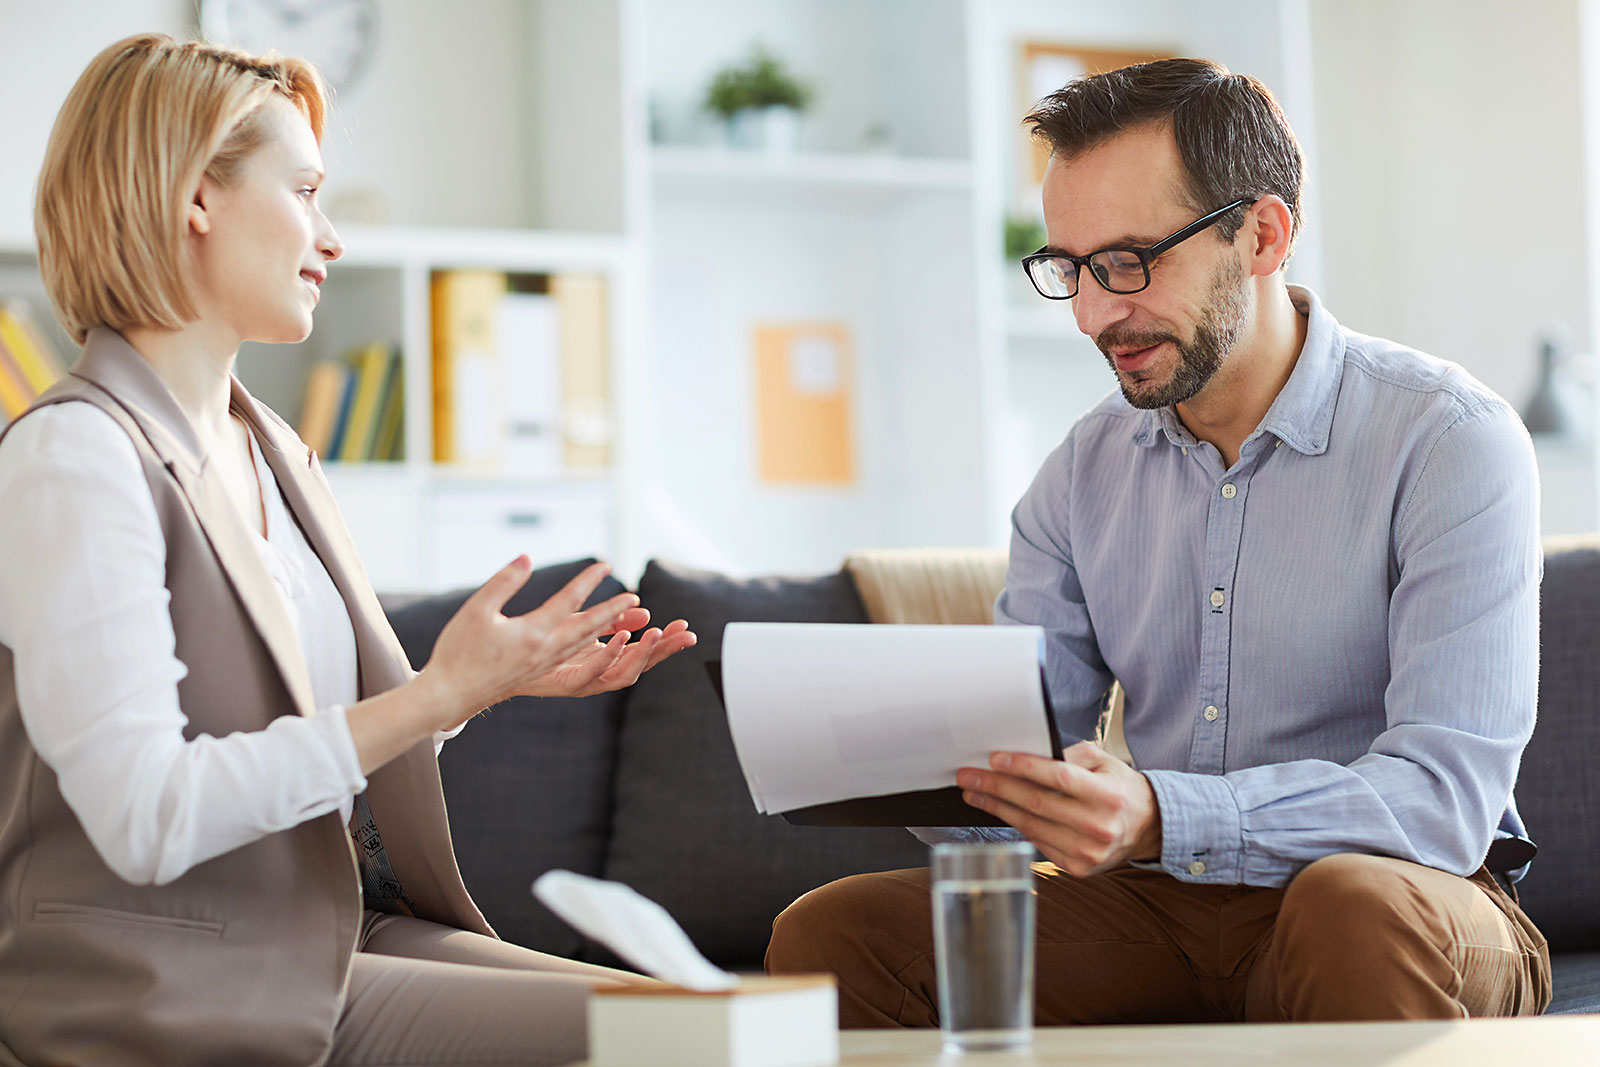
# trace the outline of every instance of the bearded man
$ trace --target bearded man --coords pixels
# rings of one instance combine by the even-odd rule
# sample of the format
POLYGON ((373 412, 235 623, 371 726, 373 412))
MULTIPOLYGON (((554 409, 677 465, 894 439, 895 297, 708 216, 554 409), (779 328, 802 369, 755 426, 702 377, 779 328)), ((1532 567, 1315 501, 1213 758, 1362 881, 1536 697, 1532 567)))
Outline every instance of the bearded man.
MULTIPOLYGON (((1121 387, 1074 425, 1015 509, 1009 567, 996 621, 1044 627, 1049 689, 1063 736, 1090 737, 1112 679, 1122 682, 1130 766, 1083 741, 1057 761, 1007 751, 957 775, 966 799, 1037 846, 1037 1019, 1041 1024, 1430 1018, 1541 1013, 1550 996, 1545 940, 1516 904, 1514 884, 1532 855, 1512 795, 1521 752, 1534 726, 1538 651, 1538 481, 1530 439, 1510 407, 1457 366, 1341 327, 1310 291, 1285 283, 1284 269, 1302 222, 1303 156, 1280 109, 1262 84, 1204 61, 1171 59, 1077 80, 1043 100, 1027 121, 1053 151, 1042 189, 1049 245, 1023 262, 1042 296, 1069 301, 1078 326, 1102 350, 1121 387)), ((830 970, 840 977, 842 1022, 849 1027, 938 1024, 926 870, 856 876, 808 893, 778 917, 767 959, 772 972, 830 970)), ((1427 269, 1414 248, 1372 249, 1371 266, 1403 285, 1405 271, 1427 269)), ((945 838, 1009 831, 947 830, 945 838)))

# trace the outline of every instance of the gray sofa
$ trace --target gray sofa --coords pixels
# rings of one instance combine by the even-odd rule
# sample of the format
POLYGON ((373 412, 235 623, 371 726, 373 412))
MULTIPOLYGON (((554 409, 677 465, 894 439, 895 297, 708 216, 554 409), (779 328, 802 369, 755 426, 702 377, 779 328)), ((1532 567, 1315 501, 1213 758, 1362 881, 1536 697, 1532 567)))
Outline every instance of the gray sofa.
MULTIPOLYGON (((443 750, 441 764, 457 852, 467 884, 497 930, 510 941, 570 957, 614 964, 611 954, 567 928, 530 898, 529 885, 545 869, 561 867, 626 883, 668 908, 711 960, 731 969, 759 970, 774 915, 801 893, 844 874, 925 864, 926 851, 906 833, 892 829, 798 828, 753 810, 704 663, 718 657, 722 627, 733 620, 867 622, 854 581, 844 571, 813 577, 742 580, 651 562, 636 590, 658 620, 686 617, 701 638, 697 647, 650 672, 629 692, 575 700, 513 700, 474 723, 443 750)), ((1541 852, 1520 887, 1523 903, 1551 941, 1555 964, 1555 1012, 1600 1011, 1600 696, 1600 544, 1600 540, 1548 544, 1544 588, 1540 722, 1524 761, 1516 796, 1541 852)), ((385 597, 385 607, 413 663, 424 663, 439 630, 467 593, 425 598, 385 597)), ((583 566, 576 562, 540 569, 506 610, 513 614, 533 608, 583 566)), ((596 597, 621 589, 609 582, 596 597)))

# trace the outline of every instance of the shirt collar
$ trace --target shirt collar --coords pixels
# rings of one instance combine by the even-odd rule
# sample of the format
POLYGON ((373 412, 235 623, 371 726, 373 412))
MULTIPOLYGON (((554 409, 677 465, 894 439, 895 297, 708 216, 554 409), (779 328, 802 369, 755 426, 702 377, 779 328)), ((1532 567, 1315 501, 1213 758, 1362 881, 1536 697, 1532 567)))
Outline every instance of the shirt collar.
MULTIPOLYGON (((1336 321, 1311 290, 1293 284, 1286 288, 1297 311, 1309 318, 1302 350, 1292 373, 1251 438, 1269 433, 1305 455, 1319 455, 1327 449, 1344 362, 1344 336, 1336 321)), ((1159 433, 1179 448, 1193 447, 1198 442, 1180 422, 1172 406, 1139 412, 1134 435, 1135 444, 1147 447, 1154 445, 1159 433)))

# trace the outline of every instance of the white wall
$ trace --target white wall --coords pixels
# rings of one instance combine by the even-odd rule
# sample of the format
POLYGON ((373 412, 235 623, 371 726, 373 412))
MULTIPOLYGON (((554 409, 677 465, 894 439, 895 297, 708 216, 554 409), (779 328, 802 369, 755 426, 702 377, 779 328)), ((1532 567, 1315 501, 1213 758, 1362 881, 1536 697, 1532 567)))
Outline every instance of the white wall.
MULTIPOLYGON (((336 98, 323 149, 330 173, 323 199, 336 219, 355 210, 346 197, 375 193, 385 222, 524 227, 536 222, 528 133, 531 122, 525 72, 530 7, 527 0, 480 0, 451 4, 420 0, 383 0, 378 7, 376 44, 364 73, 336 98)), ((0 0, 0 102, 6 122, 6 150, 0 166, 0 239, 29 233, 33 187, 56 111, 81 70, 100 49, 125 36, 142 31, 163 32, 185 40, 197 27, 194 0, 0 0)))
POLYGON ((5 122, 4 151, 0 156, 0 239, 11 240, 31 233, 33 192, 55 114, 79 73, 100 49, 118 39, 138 32, 154 30, 180 36, 188 33, 194 6, 185 0, 89 0, 85 2, 38 3, 33 0, 0 0, 0 112, 5 122))
MULTIPOLYGON (((1593 351, 1588 248, 1580 0, 1531 0, 1514 6, 1485 0, 1353 0, 1310 4, 1321 178, 1317 200, 1325 243, 1324 301, 1345 324, 1452 359, 1518 406, 1533 389, 1538 340, 1547 330, 1566 337, 1581 351, 1593 351)), ((1544 449, 1545 528, 1552 532, 1595 528, 1592 460, 1569 450, 1544 449)))
POLYGON ((1533 386, 1532 353, 1540 330, 1555 327, 1589 347, 1578 3, 1573 0, 1533 0, 1515 6, 1486 0, 1351 0, 1345 4, 1312 4, 1326 258, 1325 298, 1351 326, 1420 347, 1460 363, 1515 403, 1533 386))

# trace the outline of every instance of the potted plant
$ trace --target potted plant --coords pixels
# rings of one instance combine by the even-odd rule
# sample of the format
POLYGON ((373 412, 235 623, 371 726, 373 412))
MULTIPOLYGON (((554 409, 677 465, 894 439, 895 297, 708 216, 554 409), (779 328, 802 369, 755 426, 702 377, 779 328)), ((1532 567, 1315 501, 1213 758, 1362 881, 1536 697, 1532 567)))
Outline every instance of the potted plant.
POLYGON ((765 148, 770 151, 792 151, 796 144, 799 114, 811 102, 811 89, 788 72, 777 58, 759 45, 753 49, 748 62, 723 68, 714 75, 705 96, 705 107, 726 122, 729 143, 742 148, 765 148))

